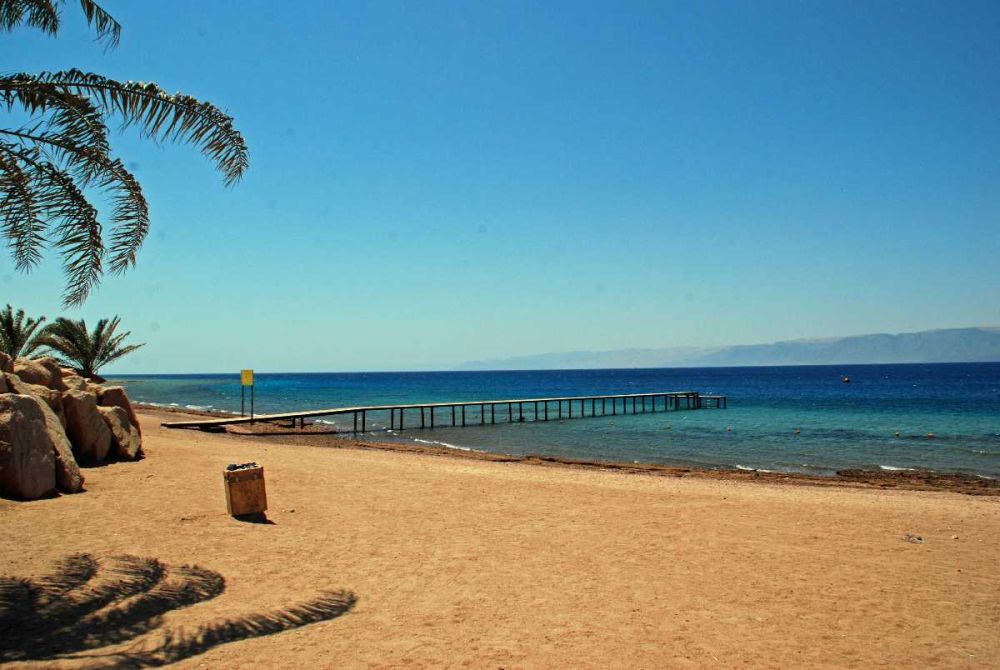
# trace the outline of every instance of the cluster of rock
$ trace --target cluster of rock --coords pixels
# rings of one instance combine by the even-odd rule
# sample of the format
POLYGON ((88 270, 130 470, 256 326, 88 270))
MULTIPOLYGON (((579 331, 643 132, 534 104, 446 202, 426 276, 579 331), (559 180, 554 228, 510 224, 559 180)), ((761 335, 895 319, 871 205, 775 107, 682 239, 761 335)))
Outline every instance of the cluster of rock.
POLYGON ((33 500, 56 492, 75 493, 82 489, 84 479, 78 463, 92 464, 115 458, 122 460, 137 460, 141 455, 141 434, 138 420, 122 386, 103 387, 58 364, 53 358, 14 359, 0 352, 0 495, 33 500))

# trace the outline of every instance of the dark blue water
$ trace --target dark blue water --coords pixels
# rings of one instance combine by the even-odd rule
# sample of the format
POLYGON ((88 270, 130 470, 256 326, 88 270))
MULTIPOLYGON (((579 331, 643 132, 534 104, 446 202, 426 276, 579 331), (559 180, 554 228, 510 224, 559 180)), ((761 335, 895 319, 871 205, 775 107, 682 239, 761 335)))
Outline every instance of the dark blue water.
MULTIPOLYGON (((372 439, 418 440, 459 447, 517 454, 540 454, 589 459, 819 473, 830 473, 843 468, 925 469, 1000 477, 1000 363, 940 364, 671 369, 475 372, 257 374, 256 409, 258 413, 345 406, 689 390, 728 395, 730 409, 672 412, 541 423, 522 423, 375 434, 372 439), (841 383, 842 374, 850 377, 851 384, 841 383)), ((240 390, 238 374, 122 376, 135 400, 190 408, 240 411, 240 390)), ((375 415, 368 427, 384 429, 389 420, 375 415)), ((440 411, 438 425, 450 419, 450 412, 440 411)), ((350 417, 331 417, 349 428, 350 417)), ((469 423, 478 422, 478 414, 469 412, 469 423)), ((498 420, 506 419, 506 409, 498 409, 498 420)), ((407 423, 420 422, 416 413, 407 423)))

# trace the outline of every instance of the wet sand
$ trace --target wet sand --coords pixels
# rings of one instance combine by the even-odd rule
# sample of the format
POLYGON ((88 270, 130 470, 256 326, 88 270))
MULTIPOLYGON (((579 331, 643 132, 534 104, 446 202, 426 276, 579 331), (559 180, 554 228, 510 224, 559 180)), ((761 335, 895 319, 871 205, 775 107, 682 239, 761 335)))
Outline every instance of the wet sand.
POLYGON ((46 574, 61 557, 82 551, 98 558, 107 573, 119 554, 156 558, 168 567, 194 563, 225 578, 224 591, 195 605, 167 609, 149 632, 59 661, 68 667, 105 667, 141 650, 156 652, 188 631, 244 630, 229 624, 254 613, 288 611, 325 590, 351 594, 354 599, 340 616, 273 635, 222 635, 190 648, 204 653, 179 657, 178 667, 868 667, 998 667, 1000 659, 1000 498, 943 491, 888 490, 871 483, 789 485, 760 476, 752 481, 685 473, 657 477, 595 464, 536 463, 497 458, 463 458, 378 448, 316 448, 300 442, 317 436, 245 436, 161 429, 166 414, 142 411, 146 460, 87 469, 86 493, 27 503, 0 500, 0 573, 29 578, 46 574), (243 522, 226 515, 221 473, 228 462, 263 463, 269 501, 268 524, 243 522))

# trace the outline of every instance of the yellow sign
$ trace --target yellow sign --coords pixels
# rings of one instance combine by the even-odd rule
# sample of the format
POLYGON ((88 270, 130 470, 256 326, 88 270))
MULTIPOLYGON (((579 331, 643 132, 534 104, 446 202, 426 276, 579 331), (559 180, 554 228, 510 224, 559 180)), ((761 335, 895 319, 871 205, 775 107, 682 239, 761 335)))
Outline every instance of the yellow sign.
POLYGON ((241 371, 241 384, 244 386, 254 386, 254 373, 252 369, 245 369, 241 371))

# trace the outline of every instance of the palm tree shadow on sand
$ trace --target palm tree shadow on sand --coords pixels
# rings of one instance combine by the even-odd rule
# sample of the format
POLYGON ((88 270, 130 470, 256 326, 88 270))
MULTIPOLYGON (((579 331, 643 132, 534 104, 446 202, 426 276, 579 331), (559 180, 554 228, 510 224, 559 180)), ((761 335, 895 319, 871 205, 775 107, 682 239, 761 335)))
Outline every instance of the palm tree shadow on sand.
POLYGON ((0 664, 17 661, 79 661, 83 666, 101 668, 136 668, 161 666, 186 659, 227 643, 270 635, 318 622, 334 619, 352 610, 357 599, 354 593, 345 590, 324 592, 310 601, 285 609, 214 622, 191 631, 160 631, 165 613, 213 599, 225 591, 225 580, 220 573, 195 566, 168 567, 156 559, 122 556, 98 560, 87 554, 75 554, 62 559, 53 574, 34 580, 0 576, 0 664))

